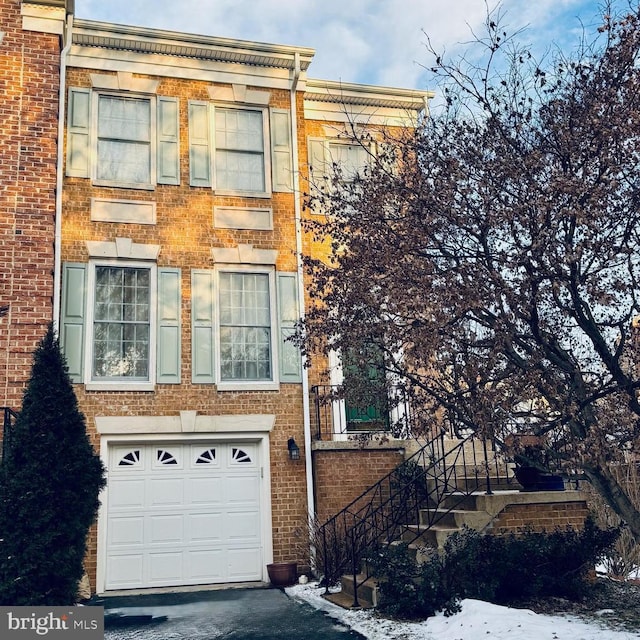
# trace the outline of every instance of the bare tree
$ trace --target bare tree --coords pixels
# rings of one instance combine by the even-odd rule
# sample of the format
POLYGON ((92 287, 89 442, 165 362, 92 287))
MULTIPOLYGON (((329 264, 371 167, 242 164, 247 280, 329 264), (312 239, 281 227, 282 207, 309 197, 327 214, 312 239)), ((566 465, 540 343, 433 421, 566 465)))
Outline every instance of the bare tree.
POLYGON ((473 51, 453 64, 437 57, 433 72, 441 81, 446 105, 413 131, 393 136, 389 131, 370 165, 350 181, 342 180, 338 169, 330 182, 313 186, 309 204, 327 215, 308 223, 310 231, 331 248, 323 259, 307 257, 311 299, 319 301, 307 316, 304 329, 308 351, 357 353, 376 347, 388 377, 400 380, 428 410, 423 427, 447 417, 468 427, 494 433, 513 420, 556 442, 562 441, 565 453, 640 540, 640 514, 609 466, 627 450, 638 450, 640 430, 639 373, 636 362, 632 324, 639 311, 640 235, 640 10, 615 18, 607 12, 598 31, 571 57, 558 51, 543 65, 503 31, 495 14, 488 16, 485 35, 474 42, 485 52, 482 65, 473 51))

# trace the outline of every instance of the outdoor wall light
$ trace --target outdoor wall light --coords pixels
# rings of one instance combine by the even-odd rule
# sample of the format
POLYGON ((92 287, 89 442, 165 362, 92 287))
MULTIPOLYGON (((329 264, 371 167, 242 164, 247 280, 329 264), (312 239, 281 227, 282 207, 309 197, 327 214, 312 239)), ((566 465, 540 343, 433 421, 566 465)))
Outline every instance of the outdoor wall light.
POLYGON ((300 450, 293 437, 288 439, 288 446, 289 458, 294 461, 301 459, 300 458, 300 450))

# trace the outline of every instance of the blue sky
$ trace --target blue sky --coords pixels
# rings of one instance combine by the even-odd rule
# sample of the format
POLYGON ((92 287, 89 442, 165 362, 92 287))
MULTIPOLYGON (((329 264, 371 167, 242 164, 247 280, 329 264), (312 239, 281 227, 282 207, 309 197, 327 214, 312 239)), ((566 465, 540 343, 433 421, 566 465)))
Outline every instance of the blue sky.
MULTIPOLYGON (((428 36, 438 51, 445 49, 448 55, 455 55, 472 37, 472 30, 479 31, 486 14, 486 5, 494 8, 498 0, 358 0, 178 0, 76 0, 76 17, 200 34, 315 48, 316 54, 309 76, 316 78, 430 90, 428 77, 423 68, 432 62, 425 45, 428 36)), ((518 39, 529 44, 539 53, 555 44, 567 50, 573 49, 581 36, 584 25, 589 32, 594 32, 601 3, 596 0, 502 0, 504 24, 510 31, 527 27, 518 39)))

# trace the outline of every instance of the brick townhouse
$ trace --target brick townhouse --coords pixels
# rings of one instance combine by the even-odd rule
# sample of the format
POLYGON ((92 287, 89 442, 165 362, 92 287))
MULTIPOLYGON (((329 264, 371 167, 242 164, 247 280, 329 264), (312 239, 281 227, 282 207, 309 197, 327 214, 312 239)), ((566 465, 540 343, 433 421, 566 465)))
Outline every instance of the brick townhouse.
MULTIPOLYGON (((92 533, 87 568, 95 591, 267 580, 267 563, 293 560, 304 565, 308 513, 316 513, 308 374, 295 347, 286 340, 305 307, 299 252, 312 246, 302 234, 303 201, 309 154, 338 153, 350 165, 363 160, 346 135, 346 123, 353 119, 369 126, 412 124, 424 106, 425 93, 311 80, 306 76, 315 52, 310 49, 185 34, 74 19, 66 62, 64 119, 65 127, 61 230, 61 296, 60 335, 81 408, 109 474, 97 525, 92 533)), ((399 461, 396 451, 384 454, 383 465, 399 461)), ((333 484, 340 485, 340 470, 335 468, 333 484)), ((329 458, 325 457, 324 472, 330 474, 329 458)), ((369 479, 354 481, 362 489, 369 479)))
MULTIPOLYGON (((341 400, 322 401, 322 395, 343 381, 339 357, 305 367, 289 338, 307 303, 300 254, 322 255, 323 246, 304 232, 303 220, 323 213, 305 209, 303 192, 336 160, 349 171, 367 162, 367 154, 352 138, 353 127, 370 132, 373 147, 384 129, 415 126, 431 93, 311 79, 313 49, 173 32, 76 19, 72 0, 0 0, 1 29, 0 162, 0 379, 4 406, 18 410, 33 351, 50 320, 55 321, 91 439, 108 471, 97 523, 91 531, 86 565, 93 591, 266 581, 270 562, 295 561, 305 570, 308 563, 308 520, 329 518, 401 462, 406 442, 364 443, 352 435, 383 427, 387 418, 374 407, 353 408, 341 400)), ((500 522, 503 529, 532 515, 513 508, 500 522)))

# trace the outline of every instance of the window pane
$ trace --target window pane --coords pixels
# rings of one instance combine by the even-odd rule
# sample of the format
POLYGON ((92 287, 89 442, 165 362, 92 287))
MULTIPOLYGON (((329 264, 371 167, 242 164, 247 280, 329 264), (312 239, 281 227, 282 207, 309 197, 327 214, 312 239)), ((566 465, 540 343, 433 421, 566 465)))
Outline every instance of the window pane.
POLYGON ((262 112, 258 111, 226 109, 216 109, 216 156, 215 160, 216 170, 216 188, 229 190, 262 192, 266 190, 264 147, 263 116, 262 112))
POLYGON ((98 106, 98 133, 96 177, 101 180, 148 185, 151 181, 151 103, 149 99, 122 98, 111 96, 100 96, 98 106))
POLYGON ((358 144, 330 144, 330 152, 331 162, 338 164, 341 168, 343 179, 347 181, 353 180, 356 173, 360 172, 366 167, 369 160, 369 155, 366 149, 358 144))
POLYGON ((255 274, 221 273, 219 279, 221 380, 272 380, 269 278, 268 274, 255 274))
POLYGON ((150 270, 142 268, 96 267, 96 289, 94 313, 93 374, 94 379, 118 378, 144 380, 149 380, 150 316, 150 270))

